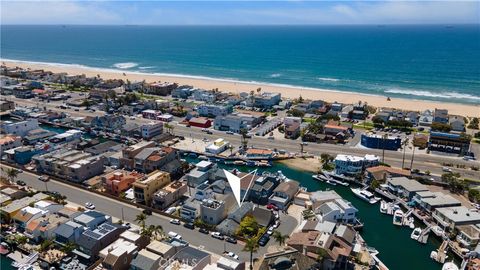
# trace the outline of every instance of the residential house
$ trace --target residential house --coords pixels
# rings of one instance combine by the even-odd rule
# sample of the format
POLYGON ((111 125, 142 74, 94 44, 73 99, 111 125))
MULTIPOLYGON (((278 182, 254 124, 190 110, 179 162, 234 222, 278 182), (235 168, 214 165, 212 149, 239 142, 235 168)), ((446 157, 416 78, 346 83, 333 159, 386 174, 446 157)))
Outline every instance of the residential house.
POLYGON ((463 132, 465 131, 465 124, 464 117, 455 115, 453 115, 449 117, 448 123, 451 127, 452 131, 463 132))
POLYGON ((420 191, 416 193, 414 197, 413 196, 413 201, 416 202, 418 207, 423 210, 429 213, 433 212, 436 208, 461 206, 461 202, 450 195, 439 192, 424 191, 420 191))
POLYGON ((299 189, 299 183, 295 181, 289 181, 287 182, 283 182, 278 185, 274 190, 272 195, 271 195, 269 199, 269 203, 276 205, 279 209, 285 209, 294 198, 299 189))
POLYGON ((369 167, 378 166, 379 160, 377 156, 373 155, 366 155, 363 157, 339 154, 336 157, 334 161, 335 163, 335 170, 336 174, 354 177, 361 175, 365 169, 369 167))
POLYGON ((100 251, 115 241, 119 236, 125 229, 125 227, 119 225, 108 223, 102 223, 98 228, 94 229, 88 229, 83 232, 79 238, 76 243, 78 248, 73 251, 81 259, 89 261, 94 261, 98 256, 100 251))
POLYGON ((27 225, 24 234, 31 239, 37 242, 41 240, 41 239, 46 240, 52 240, 55 236, 55 231, 59 226, 59 225, 64 223, 68 221, 68 218, 62 216, 58 214, 52 213, 47 213, 46 215, 42 216, 30 221, 27 225))
POLYGON ((462 226, 457 226, 458 232, 459 232, 456 237, 456 240, 464 247, 471 250, 474 250, 477 246, 480 241, 480 228, 476 225, 460 225, 462 226))
MULTIPOLYGON (((15 200, 9 204, 0 208, 1 220, 2 222, 6 222, 11 220, 16 214, 20 212, 20 210, 24 208, 29 206, 31 204, 44 199, 48 198, 48 195, 47 195, 43 193, 38 193, 31 197, 25 197, 18 199, 15 200)), ((2 190, 2 194, 8 195, 11 197, 9 194, 4 193, 6 189, 2 190)))
POLYGON ((233 196, 229 195, 225 196, 223 200, 205 199, 201 202, 200 207, 200 217, 203 222, 207 224, 216 225, 218 224, 226 218, 230 208, 235 204, 233 196))
POLYGON ((325 221, 338 223, 337 222, 350 224, 354 224, 356 220, 356 214, 358 211, 351 203, 343 199, 336 199, 332 201, 326 202, 318 207, 314 211, 320 221, 323 222, 325 221))
POLYGON ((93 128, 114 132, 122 129, 122 127, 126 124, 126 120, 124 116, 120 115, 114 115, 106 114, 108 115, 100 116, 96 116, 91 120, 90 125, 93 128))
POLYGON ((262 204, 262 205, 267 203, 269 198, 272 194, 274 190, 279 184, 279 179, 272 175, 262 175, 255 180, 249 191, 249 195, 248 199, 255 203, 262 204))
MULTIPOLYGON (((281 95, 280 93, 266 92, 261 92, 260 94, 254 95, 253 99, 254 103, 252 104, 254 107, 261 108, 269 109, 273 107, 274 106, 279 104, 281 100, 281 95)), ((248 97, 246 101, 250 100, 248 97)))
POLYGON ((441 123, 444 124, 448 124, 449 120, 448 114, 448 110, 446 109, 439 109, 435 108, 433 116, 433 122, 441 123))
POLYGON ((6 121, 2 121, 0 124, 0 132, 4 134, 10 134, 23 137, 27 135, 29 131, 37 129, 39 129, 39 124, 37 119, 29 119, 22 121, 18 122, 6 121))
POLYGON ((217 130, 227 131, 231 131, 239 134, 242 129, 249 130, 257 126, 263 121, 264 117, 259 116, 245 113, 234 113, 226 116, 219 116, 215 118, 214 124, 214 128, 217 130))
POLYGON ((0 138, 0 156, 3 156, 5 153, 5 151, 22 146, 21 136, 9 135, 7 135, 0 138))
POLYGON ((428 191, 428 188, 424 185, 415 180, 409 179, 405 177, 394 177, 392 178, 388 178, 387 181, 387 186, 390 191, 395 194, 401 197, 405 198, 409 201, 413 199, 413 198, 418 192, 427 191, 428 191))
POLYGON ((431 126, 431 123, 432 125, 434 119, 433 112, 430 110, 424 110, 420 115, 418 121, 418 125, 421 126, 431 126))
POLYGON ((466 207, 462 206, 457 206, 455 207, 443 207, 435 209, 432 215, 433 218, 437 223, 439 225, 446 230, 452 231, 455 227, 463 225, 471 225, 480 223, 480 213, 471 210, 466 207))
POLYGON ((139 179, 133 183, 134 195, 136 202, 141 204, 150 205, 153 197, 156 191, 165 186, 171 182, 170 175, 169 173, 162 171, 155 171, 151 173, 145 178, 139 179))
POLYGON ((15 109, 15 103, 13 101, 5 100, 0 100, 0 111, 3 112, 13 110, 15 109))
POLYGON ((154 194, 153 199, 152 206, 161 210, 165 209, 181 198, 188 190, 187 183, 182 181, 174 181, 169 184, 163 188, 159 190, 154 194))
POLYGON ((173 98, 187 99, 188 98, 193 94, 194 90, 192 86, 191 86, 183 85, 185 86, 180 86, 177 88, 172 90, 171 94, 173 98))
POLYGON ((166 82, 157 82, 155 83, 151 83, 146 85, 145 88, 145 93, 150 94, 165 96, 170 95, 173 90, 178 87, 178 84, 174 83, 166 82))
POLYGON ((102 177, 102 182, 104 182, 104 186, 106 189, 106 191, 114 195, 119 195, 132 187, 132 184, 137 181, 146 177, 144 174, 136 172, 137 171, 131 172, 123 170, 117 170, 107 174, 102 177))
POLYGON ((197 111, 199 114, 201 116, 214 118, 218 116, 225 116, 233 112, 233 107, 229 105, 220 103, 212 104, 207 104, 202 104, 198 106, 197 107, 197 111))
POLYGON ((178 156, 176 150, 170 147, 153 147, 151 148, 146 148, 139 152, 134 158, 134 168, 135 170, 147 173, 151 172, 155 170, 163 170, 175 175, 180 168, 178 167, 180 166, 178 156), (173 167, 166 166, 175 161, 177 161, 173 167))
POLYGON ((204 90, 200 89, 196 89, 193 93, 193 99, 197 101, 203 101, 207 103, 213 103, 217 100, 217 96, 218 96, 217 92, 204 90))
POLYGON ((131 242, 124 239, 120 237, 112 243, 104 248, 99 252, 99 257, 103 260, 101 264, 105 269, 118 270, 126 270, 130 268, 130 263, 138 252, 138 246, 131 242))
POLYGON ((192 198, 188 200, 182 205, 180 212, 180 217, 185 220, 192 222, 196 219, 199 214, 200 210, 200 203, 193 198, 192 198))
POLYGON ((141 152, 144 149, 152 147, 155 147, 155 142, 151 141, 141 141, 138 143, 130 146, 122 150, 122 158, 120 159, 120 163, 121 167, 124 167, 128 169, 134 169, 135 164, 134 160, 135 156, 141 152))
POLYGON ((83 226, 88 229, 93 230, 100 226, 101 224, 111 222, 111 217, 102 213, 98 211, 86 211, 79 215, 73 219, 74 222, 83 226))
POLYGON ((274 221, 275 217, 272 211, 266 208, 254 207, 251 213, 252 216, 257 222, 260 226, 268 228, 274 221))
POLYGON ((190 246, 187 246, 176 253, 172 258, 172 262, 170 265, 171 269, 186 268, 190 270, 200 270, 204 269, 207 265, 211 263, 211 255, 208 253, 199 249, 194 248, 190 246))
POLYGON ((367 179, 372 180, 376 180, 381 182, 385 182, 387 178, 394 177, 407 177, 407 178, 411 177, 411 171, 409 170, 399 168, 391 167, 380 165, 381 166, 370 167, 365 170, 366 176, 367 179))
POLYGON ((12 220, 20 231, 24 231, 26 228, 28 223, 44 215, 49 212, 33 207, 28 206, 23 208, 15 214, 12 218, 12 220))
POLYGON ((59 224, 59 225, 54 231, 55 238, 55 242, 62 245, 69 243, 76 243, 76 242, 80 237, 84 230, 84 226, 73 221, 67 221, 67 222, 59 224))
POLYGON ((200 161, 200 162, 196 164, 194 169, 189 172, 186 176, 187 182, 188 182, 188 186, 193 187, 195 187, 211 179, 213 179, 213 176, 217 170, 217 165, 211 162, 207 161, 200 161))

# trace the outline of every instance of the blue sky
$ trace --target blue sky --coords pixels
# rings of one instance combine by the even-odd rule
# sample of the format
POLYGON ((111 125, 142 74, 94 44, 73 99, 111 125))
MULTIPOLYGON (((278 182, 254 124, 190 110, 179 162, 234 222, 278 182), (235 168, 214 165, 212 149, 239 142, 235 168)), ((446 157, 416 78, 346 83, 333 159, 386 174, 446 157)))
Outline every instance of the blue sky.
POLYGON ((278 25, 313 24, 451 24, 480 23, 480 1, 379 1, 303 1, 299 0, 283 1, 212 1, 208 2, 200 1, 70 1, 7 1, 1 0, 1 24, 95 24, 122 25, 126 24, 147 25, 278 25))

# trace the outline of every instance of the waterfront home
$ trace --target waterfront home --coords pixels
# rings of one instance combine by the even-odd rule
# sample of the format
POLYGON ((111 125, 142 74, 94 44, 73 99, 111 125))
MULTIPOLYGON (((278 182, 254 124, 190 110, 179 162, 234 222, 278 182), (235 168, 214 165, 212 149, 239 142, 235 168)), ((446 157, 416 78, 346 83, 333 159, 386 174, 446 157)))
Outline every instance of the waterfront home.
POLYGON ((312 203, 312 208, 315 208, 325 203, 326 202, 333 201, 337 199, 342 199, 342 198, 336 191, 332 190, 324 190, 326 191, 318 190, 320 191, 311 192, 310 195, 310 199, 312 203))
POLYGON ((314 213, 316 214, 318 219, 322 222, 326 221, 331 222, 336 222, 352 224, 355 223, 356 218, 356 214, 358 211, 351 203, 343 199, 335 199, 335 200, 327 202, 314 209, 314 213))
POLYGON ((448 114, 448 110, 446 109, 439 109, 435 108, 433 115, 433 122, 445 124, 448 124, 449 119, 448 114))
POLYGON ((460 155, 464 154, 469 151, 470 141, 467 137, 462 134, 447 133, 441 132, 430 132, 430 136, 428 146, 429 151, 435 151, 451 153, 455 153, 460 155))
POLYGON ((363 173, 364 169, 375 166, 378 166, 379 162, 379 158, 374 155, 368 155, 368 154, 363 157, 348 155, 338 154, 334 160, 335 166, 335 173, 339 175, 343 175, 353 177, 359 176, 363 173))
POLYGON ((192 86, 186 85, 182 85, 184 86, 180 86, 175 89, 172 90, 171 95, 174 98, 186 99, 190 97, 193 93, 194 92, 194 88, 192 86))
POLYGON ((89 261, 94 261, 98 256, 100 251, 109 245, 116 240, 119 236, 125 229, 125 227, 119 225, 108 223, 104 223, 94 230, 88 229, 84 231, 76 242, 78 247, 72 252, 81 258, 81 259, 89 261))
POLYGON ((422 192, 429 191, 426 185, 424 185, 415 180, 409 179, 405 177, 393 177, 387 179, 387 187, 390 192, 398 196, 406 199, 410 202, 418 192, 422 192))
POLYGON ((150 205, 153 197, 156 191, 165 186, 171 182, 170 174, 168 172, 160 171, 155 171, 149 174, 148 174, 146 178, 137 179, 132 185, 134 190, 134 196, 136 202, 141 204, 150 205))
POLYGON ((89 90, 89 98, 94 99, 96 99, 100 101, 104 101, 105 100, 113 97, 119 95, 123 94, 124 92, 122 88, 107 89, 101 88, 93 88, 89 90))
POLYGON ((433 219, 442 227, 451 231, 456 227, 462 225, 468 225, 480 223, 480 213, 471 210, 463 206, 458 206, 454 207, 444 207, 435 209, 432 215, 433 219))
POLYGON ((55 236, 55 231, 59 225, 64 223, 68 221, 68 218, 63 217, 58 214, 52 213, 47 213, 47 214, 30 221, 26 226, 24 234, 31 239, 37 242, 41 240, 41 239, 46 240, 52 240, 55 236))
POLYGON ((212 123, 213 122, 209 119, 204 117, 193 117, 188 120, 188 124, 191 126, 203 128, 207 128, 211 127, 212 123))
POLYGON ((465 121, 464 117, 456 115, 453 115, 449 117, 448 123, 451 127, 451 129, 452 131, 463 132, 465 131, 465 121))
POLYGON ((72 130, 68 130, 63 133, 57 134, 50 138, 49 141, 53 143, 59 144, 61 143, 70 142, 76 140, 80 140, 83 132, 79 130, 73 129, 72 130))
POLYGON ((51 137, 56 135, 56 133, 54 132, 39 128, 40 129, 36 129, 28 131, 26 136, 23 137, 23 140, 25 144, 29 145, 33 145, 41 141, 43 141, 51 137))
POLYGON ((141 125, 140 129, 142 138, 147 139, 151 139, 151 138, 161 134, 163 133, 163 123, 161 122, 153 122, 154 121, 141 125))
POLYGON ((204 148, 207 153, 209 153, 217 155, 227 150, 230 145, 230 143, 221 138, 219 138, 204 148))
POLYGON ((105 158, 100 155, 94 155, 76 150, 62 149, 56 151, 31 158, 35 161, 37 171, 43 173, 47 173, 70 181, 79 183, 103 173, 104 169, 105 158))
POLYGON ((251 97, 247 97, 245 101, 247 106, 260 108, 269 109, 273 107, 274 106, 279 104, 281 100, 281 94, 279 93, 267 92, 262 92, 258 94, 254 94, 253 98, 251 97))
POLYGON ((84 227, 84 226, 80 224, 73 221, 67 221, 67 222, 60 224, 59 225, 54 231, 55 238, 55 242, 56 242, 62 245, 69 243, 75 243, 83 232, 85 228, 84 227))
POLYGON ((272 194, 274 190, 279 184, 279 179, 272 175, 263 175, 257 178, 251 187, 249 191, 249 200, 255 203, 262 204, 262 205, 267 204, 269 198, 272 194))
POLYGON ((391 167, 380 165, 381 166, 377 166, 366 168, 365 172, 367 179, 372 180, 376 180, 381 182, 385 182, 387 178, 394 177, 405 177, 409 178, 411 175, 411 171, 409 170, 399 168, 391 167))
MULTIPOLYGON (((13 201, 9 204, 0 208, 1 219, 2 223, 8 222, 22 209, 30 205, 31 204, 44 199, 48 198, 48 195, 47 195, 43 193, 38 193, 31 197, 24 197, 13 201)), ((3 193, 6 189, 2 190, 2 194, 6 194, 7 193, 3 193)), ((11 197, 13 196, 8 195, 11 197)))
POLYGON ((144 174, 136 172, 131 172, 123 170, 116 170, 105 175, 101 177, 102 181, 107 192, 114 195, 118 195, 124 192, 130 188, 135 181, 145 178, 144 174))
POLYGON ((23 208, 15 214, 12 218, 12 220, 17 228, 18 229, 23 232, 29 222, 38 218, 44 215, 49 212, 33 207, 28 206, 23 208))
POLYGON ((93 211, 87 211, 82 213, 73 219, 74 222, 79 224, 87 228, 92 230, 96 228, 102 224, 106 222, 111 222, 111 216, 109 216, 101 212, 95 210, 93 211))
POLYGON ((424 191, 420 191, 415 193, 417 194, 413 197, 413 201, 416 202, 418 207, 425 211, 429 213, 433 212, 436 208, 461 206, 461 202, 450 195, 439 192, 424 191))
POLYGON ((149 83, 145 85, 145 90, 144 88, 145 93, 150 94, 165 96, 170 95, 173 90, 178 87, 178 83, 164 82, 156 82, 154 83, 149 83))
POLYGON ((220 103, 215 103, 217 104, 203 104, 199 105, 196 109, 200 116, 209 117, 214 118, 218 116, 225 116, 233 112, 233 107, 229 105, 220 103))
POLYGON ((418 124, 420 126, 431 126, 432 123, 434 118, 433 113, 431 110, 426 110, 422 112, 419 117, 418 124))
POLYGON ((279 208, 280 209, 285 209, 290 203, 292 201, 299 190, 299 183, 296 181, 286 181, 288 182, 283 182, 278 185, 274 190, 272 195, 269 198, 269 203, 273 204, 279 208))
POLYGON ((171 205, 182 197, 187 193, 188 189, 186 182, 180 181, 174 181, 169 184, 163 188, 154 193, 152 204, 152 207, 159 209, 165 209, 171 205))
POLYGON ((91 120, 90 125, 93 128, 110 131, 113 132, 120 130, 126 124, 126 120, 124 116, 120 115, 107 115, 109 114, 102 116, 96 116, 91 120))
POLYGON ((0 132, 4 134, 10 134, 23 137, 27 135, 29 131, 39 128, 39 124, 37 119, 30 119, 18 122, 8 121, 2 121, 0 124, 0 132))
POLYGON ((475 249, 479 243, 480 241, 480 229, 477 224, 475 225, 465 225, 457 226, 458 233, 456 237, 457 242, 459 242, 462 246, 471 250, 475 249))
POLYGON ((362 134, 361 137, 361 145, 368 148, 377 149, 382 149, 396 151, 400 148, 401 148, 402 139, 399 137, 393 136, 389 136, 387 135, 383 136, 379 134, 368 133, 366 134, 362 134))
POLYGON ((217 99, 219 95, 219 93, 214 91, 209 91, 201 89, 195 89, 192 96, 195 101, 202 101, 208 103, 214 103, 217 99))
POLYGON ((217 165, 211 162, 207 161, 200 161, 200 162, 196 164, 194 169, 189 172, 186 176, 187 182, 188 182, 188 186, 193 187, 195 187, 203 183, 212 179, 217 170, 217 165))

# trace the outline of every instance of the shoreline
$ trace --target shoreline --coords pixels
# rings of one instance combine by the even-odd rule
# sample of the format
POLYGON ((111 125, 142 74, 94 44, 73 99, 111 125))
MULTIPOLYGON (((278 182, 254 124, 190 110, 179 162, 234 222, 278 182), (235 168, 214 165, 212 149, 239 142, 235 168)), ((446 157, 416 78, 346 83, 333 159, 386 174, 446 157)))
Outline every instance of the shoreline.
POLYGON ((74 64, 64 64, 21 61, 15 61, 4 59, 0 59, 0 61, 10 67, 16 67, 35 69, 41 69, 56 73, 65 72, 69 74, 84 74, 87 76, 97 76, 98 73, 103 79, 127 79, 131 81, 140 81, 144 80, 147 82, 162 81, 175 82, 181 85, 191 85, 197 88, 211 89, 218 88, 220 91, 233 93, 248 92, 260 88, 265 92, 273 92, 280 93, 283 98, 288 98, 292 99, 297 98, 301 95, 305 99, 315 100, 320 99, 329 102, 337 102, 351 104, 362 101, 379 108, 384 107, 415 111, 422 111, 428 109, 440 108, 449 110, 449 114, 476 117, 480 114, 480 105, 474 105, 425 100, 394 98, 387 102, 387 96, 381 96, 335 90, 295 86, 257 82, 248 82, 229 79, 219 79, 200 76, 193 76, 177 74, 170 74, 148 73, 143 72, 118 69, 98 68, 74 64))

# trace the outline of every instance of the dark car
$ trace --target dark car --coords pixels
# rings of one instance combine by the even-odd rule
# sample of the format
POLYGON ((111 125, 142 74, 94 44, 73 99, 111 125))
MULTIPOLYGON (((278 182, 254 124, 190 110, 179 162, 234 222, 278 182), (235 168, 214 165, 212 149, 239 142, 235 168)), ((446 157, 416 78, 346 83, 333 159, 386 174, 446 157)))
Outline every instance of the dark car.
POLYGON ((143 214, 148 215, 152 215, 152 210, 148 209, 144 209, 143 212, 143 214))
POLYGON ((200 227, 199 232, 205 234, 209 234, 209 231, 207 229, 201 228, 200 227))
POLYGON ((25 186, 26 184, 24 181, 20 180, 19 179, 16 183, 21 186, 25 186))
POLYGON ((237 243, 237 240, 235 238, 231 237, 226 237, 226 239, 225 240, 230 243, 235 244, 237 243))
POLYGON ((195 227, 193 223, 189 222, 190 223, 184 223, 183 227, 184 225, 184 227, 192 230, 196 228, 195 227))
POLYGON ((265 246, 268 242, 270 239, 270 237, 266 235, 263 235, 259 240, 258 244, 261 246, 265 246))

